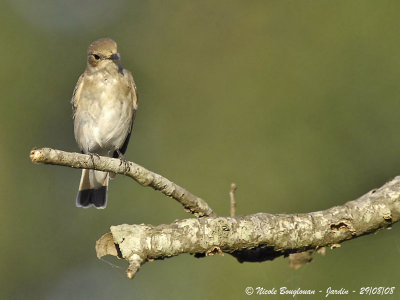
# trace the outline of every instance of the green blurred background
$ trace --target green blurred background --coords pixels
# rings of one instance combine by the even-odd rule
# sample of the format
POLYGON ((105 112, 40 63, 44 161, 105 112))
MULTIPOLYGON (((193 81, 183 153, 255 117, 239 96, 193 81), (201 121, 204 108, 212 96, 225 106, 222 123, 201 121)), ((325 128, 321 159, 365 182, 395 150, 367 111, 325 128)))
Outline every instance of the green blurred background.
MULTIPOLYGON (((78 151, 73 135, 70 100, 75 83, 85 67, 87 45, 99 37, 110 37, 117 40, 124 67, 133 71, 139 92, 140 104, 127 158, 165 176, 205 199, 219 215, 229 215, 229 188, 231 181, 238 184, 237 198, 239 215, 260 212, 281 213, 297 213, 321 210, 354 199, 400 174, 400 84, 400 1, 236 1, 142 1, 114 0, 52 1, 2 0, 0 24, 2 66, 0 72, 2 96, 0 122, 1 157, 0 186, 1 216, 0 279, 0 299, 186 299, 247 299, 244 290, 247 286, 281 287, 324 290, 329 287, 356 290, 364 286, 397 286, 396 295, 379 299, 400 299, 400 226, 351 241, 295 271, 288 267, 288 260, 280 258, 272 262, 240 264, 229 255, 198 259, 185 255, 144 265, 134 280, 125 278, 126 262, 109 257, 97 260, 94 249, 95 241, 113 225, 125 223, 144 223, 159 224, 189 217, 177 202, 120 175, 110 185, 107 210, 79 209, 74 206, 81 172, 70 168, 31 164, 29 157, 30 148, 45 146, 71 151, 78 151)), ((332 298, 366 298, 353 296, 332 298)))

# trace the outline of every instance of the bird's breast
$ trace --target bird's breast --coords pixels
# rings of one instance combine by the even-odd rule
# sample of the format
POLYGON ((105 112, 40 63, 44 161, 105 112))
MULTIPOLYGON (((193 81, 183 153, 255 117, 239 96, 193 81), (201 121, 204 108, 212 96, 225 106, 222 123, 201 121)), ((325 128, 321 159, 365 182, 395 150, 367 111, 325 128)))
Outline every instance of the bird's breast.
POLYGON ((113 76, 105 74, 101 74, 90 79, 83 86, 80 100, 75 119, 75 131, 79 132, 78 143, 83 146, 83 150, 97 153, 106 151, 112 152, 122 146, 131 127, 133 113, 132 102, 130 95, 127 91, 127 83, 123 76, 117 74, 113 76))

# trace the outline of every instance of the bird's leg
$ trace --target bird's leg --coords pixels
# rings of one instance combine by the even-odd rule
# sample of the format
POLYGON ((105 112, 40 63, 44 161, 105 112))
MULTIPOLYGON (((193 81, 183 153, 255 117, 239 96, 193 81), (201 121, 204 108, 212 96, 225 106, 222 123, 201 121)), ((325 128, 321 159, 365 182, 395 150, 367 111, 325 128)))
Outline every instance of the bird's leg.
POLYGON ((95 167, 94 158, 95 155, 98 159, 100 158, 99 154, 90 152, 87 152, 88 156, 89 155, 93 165, 93 167, 95 167))
POLYGON ((120 151, 118 148, 116 151, 118 155, 121 162, 120 163, 120 167, 123 163, 124 165, 124 174, 126 174, 126 173, 130 168, 129 169, 129 164, 125 157, 120 151))

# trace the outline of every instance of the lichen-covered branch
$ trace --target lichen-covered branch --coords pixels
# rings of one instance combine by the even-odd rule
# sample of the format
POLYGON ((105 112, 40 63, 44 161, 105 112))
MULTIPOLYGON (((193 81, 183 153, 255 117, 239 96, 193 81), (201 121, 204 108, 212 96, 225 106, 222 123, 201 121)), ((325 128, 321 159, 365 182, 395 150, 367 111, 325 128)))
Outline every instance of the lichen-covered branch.
POLYGON ((103 171, 113 172, 117 174, 122 174, 131 177, 143 186, 149 186, 174 199, 183 205, 186 210, 199 217, 208 216, 215 216, 214 212, 204 200, 194 195, 183 188, 164 177, 148 170, 140 165, 130 162, 122 163, 120 159, 99 156, 68 152, 47 148, 42 148, 38 149, 33 149, 30 154, 30 157, 33 162, 65 166, 84 169, 93 169, 103 171))
POLYGON ((339 206, 333 207, 328 210, 303 214, 274 214, 260 213, 251 215, 232 217, 208 217, 197 219, 193 218, 177 221, 173 223, 156 226, 148 225, 120 225, 111 227, 111 233, 106 234, 97 241, 96 250, 99 257, 108 254, 123 256, 129 263, 127 274, 131 279, 145 262, 186 253, 205 255, 224 252, 232 254, 240 261, 260 261, 280 256, 328 246, 336 246, 342 242, 389 227, 400 219, 400 175, 379 189, 369 192, 358 199, 339 206))
MULTIPOLYGON (((217 217, 205 201, 187 191, 171 181, 132 162, 123 163, 118 159, 65 152, 48 148, 32 150, 30 156, 34 162, 105 171, 126 175, 134 179, 143 186, 150 186, 181 203, 188 211, 202 218, 191 218, 157 226, 147 225, 120 225, 111 227, 111 232, 104 235, 96 242, 97 256, 101 257, 108 254, 124 258, 129 262, 127 274, 131 279, 145 262, 178 255, 184 253, 191 253, 197 256, 206 256, 224 252, 232 255, 240 261, 258 261, 269 260, 282 255, 292 255, 292 266, 296 267, 310 260, 311 251, 327 246, 336 247, 342 242, 386 228, 400 220, 400 175, 380 188, 372 191, 353 201, 322 211, 305 214, 273 214, 261 213, 245 216, 217 217)), ((232 216, 235 210, 234 187, 231 190, 232 216)))

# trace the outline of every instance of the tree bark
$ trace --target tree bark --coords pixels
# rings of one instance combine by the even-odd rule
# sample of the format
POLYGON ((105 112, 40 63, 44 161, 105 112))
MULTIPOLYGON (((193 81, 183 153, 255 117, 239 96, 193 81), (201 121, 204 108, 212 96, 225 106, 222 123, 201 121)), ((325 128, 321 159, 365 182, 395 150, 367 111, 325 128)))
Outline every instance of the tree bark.
POLYGON ((156 173, 152 172, 141 166, 132 162, 106 157, 76 153, 72 153, 48 148, 32 149, 29 156, 33 162, 64 166, 83 169, 92 169, 110 172, 125 175, 133 179, 143 186, 148 186, 176 200, 184 206, 185 210, 199 217, 206 216, 215 216, 214 212, 204 200, 196 196, 164 177, 156 173))
POLYGON ((145 262, 188 253, 203 256, 226 253, 233 254, 240 262, 270 260, 278 256, 314 250, 327 246, 336 247, 342 242, 389 227, 400 220, 400 175, 382 186, 367 193, 356 200, 322 211, 303 214, 275 214, 259 213, 251 215, 231 217, 217 217, 205 201, 195 196, 162 176, 149 171, 140 166, 130 162, 128 171, 124 169, 119 160, 105 157, 95 158, 94 165, 89 155, 78 154, 45 148, 32 150, 31 157, 33 161, 80 168, 88 168, 128 175, 143 185, 149 186, 177 200, 193 214, 204 217, 179 220, 173 223, 155 226, 149 225, 124 225, 111 226, 111 232, 104 235, 96 242, 96 249, 98 257, 110 254, 124 258, 130 263, 126 274, 131 279, 145 262))

